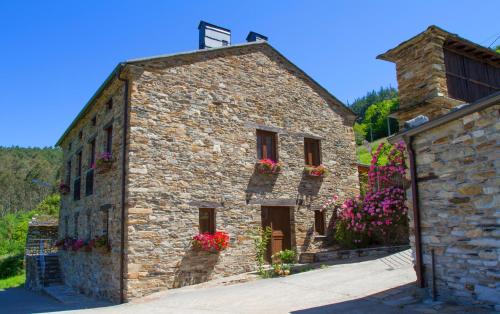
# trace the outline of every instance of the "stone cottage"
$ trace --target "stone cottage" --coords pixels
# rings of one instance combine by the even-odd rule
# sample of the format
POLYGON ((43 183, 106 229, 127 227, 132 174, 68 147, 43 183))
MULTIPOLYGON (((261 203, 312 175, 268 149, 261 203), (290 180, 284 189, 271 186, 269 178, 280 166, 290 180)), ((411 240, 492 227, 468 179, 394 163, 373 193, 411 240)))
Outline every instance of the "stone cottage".
POLYGON ((108 239, 109 250, 60 251, 60 261, 64 283, 86 294, 122 302, 160 290, 178 287, 255 269, 253 240, 248 233, 257 227, 270 225, 273 229, 271 250, 295 249, 301 254, 321 244, 327 232, 326 227, 332 213, 321 212, 322 201, 336 193, 343 199, 356 195, 359 189, 353 129, 355 115, 332 95, 270 45, 264 36, 251 31, 245 44, 231 45, 230 30, 204 22, 200 22, 200 50, 126 61, 117 66, 78 115, 57 143, 64 151, 65 176, 59 227, 59 238, 93 239, 97 236, 108 239), (229 248, 217 254, 194 249, 190 243, 197 233, 223 230, 231 236, 229 248), (257 161, 268 158, 283 163, 282 172, 265 176, 255 169, 257 161), (304 165, 321 165, 328 167, 330 176, 312 177, 304 174, 304 165))
POLYGON ((425 288, 429 295, 436 299, 493 306, 500 307, 500 230, 499 226, 500 194, 500 55, 494 51, 480 46, 432 25, 425 31, 378 57, 396 63, 401 107, 394 115, 403 127, 406 120, 422 115, 428 116, 429 121, 412 128, 406 128, 388 140, 393 143, 402 141, 406 143, 410 162, 411 184, 407 197, 410 210, 411 242, 415 257, 415 267, 419 287, 425 288))

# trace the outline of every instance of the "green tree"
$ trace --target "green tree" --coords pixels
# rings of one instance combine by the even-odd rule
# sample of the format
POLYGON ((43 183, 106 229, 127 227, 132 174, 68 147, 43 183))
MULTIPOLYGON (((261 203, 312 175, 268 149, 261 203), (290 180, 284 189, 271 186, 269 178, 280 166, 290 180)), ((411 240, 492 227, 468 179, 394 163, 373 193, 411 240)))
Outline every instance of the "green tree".
POLYGON ((389 135, 389 131, 388 128, 390 127, 392 134, 397 130, 397 122, 392 119, 388 119, 389 114, 395 111, 399 107, 399 102, 397 98, 392 98, 394 99, 385 100, 371 105, 366 111, 365 116, 362 122, 363 127, 366 132, 365 138, 370 141, 385 137, 389 135))
POLYGON ((355 113, 358 117, 358 121, 362 121, 364 118, 366 110, 372 105, 379 102, 397 97, 397 90, 392 87, 381 87, 378 91, 372 90, 374 91, 369 92, 364 96, 360 98, 356 98, 354 102, 350 106, 355 113))

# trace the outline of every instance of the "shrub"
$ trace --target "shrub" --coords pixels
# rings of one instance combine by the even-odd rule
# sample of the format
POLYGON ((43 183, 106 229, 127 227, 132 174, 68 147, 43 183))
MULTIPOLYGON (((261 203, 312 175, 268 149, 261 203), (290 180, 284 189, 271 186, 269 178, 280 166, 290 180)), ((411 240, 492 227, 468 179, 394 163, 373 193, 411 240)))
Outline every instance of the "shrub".
POLYGON ((24 255, 22 254, 17 254, 15 255, 7 256, 7 257, 0 259, 0 279, 2 279, 22 274, 23 273, 24 265, 24 255))
POLYGON ((256 262, 257 260, 259 274, 262 276, 266 276, 266 273, 263 266, 265 262, 265 258, 268 247, 268 244, 271 237, 272 230, 268 225, 264 228, 258 227, 252 230, 251 231, 251 236, 253 237, 256 254, 256 262))

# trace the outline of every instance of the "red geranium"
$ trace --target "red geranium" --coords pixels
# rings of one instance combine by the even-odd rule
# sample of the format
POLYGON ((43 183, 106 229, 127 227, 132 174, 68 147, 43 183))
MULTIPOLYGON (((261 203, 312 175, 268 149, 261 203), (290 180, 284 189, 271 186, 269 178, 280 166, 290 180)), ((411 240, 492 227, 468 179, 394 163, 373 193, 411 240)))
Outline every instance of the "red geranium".
POLYGON ((221 251, 227 249, 229 242, 229 235, 225 232, 217 232, 213 234, 209 233, 202 233, 197 235, 193 237, 193 245, 196 247, 206 251, 221 251))

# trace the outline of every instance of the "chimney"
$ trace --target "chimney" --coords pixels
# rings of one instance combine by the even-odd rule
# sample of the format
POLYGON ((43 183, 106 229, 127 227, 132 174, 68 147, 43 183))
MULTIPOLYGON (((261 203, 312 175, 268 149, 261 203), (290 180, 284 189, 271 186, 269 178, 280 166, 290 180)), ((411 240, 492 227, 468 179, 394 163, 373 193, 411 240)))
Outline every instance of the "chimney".
POLYGON ((255 32, 251 31, 250 31, 246 38, 247 42, 268 41, 268 37, 265 36, 255 32))
POLYGON ((231 32, 230 30, 204 21, 200 21, 198 28, 199 32, 199 49, 214 48, 228 46, 231 44, 231 32))

